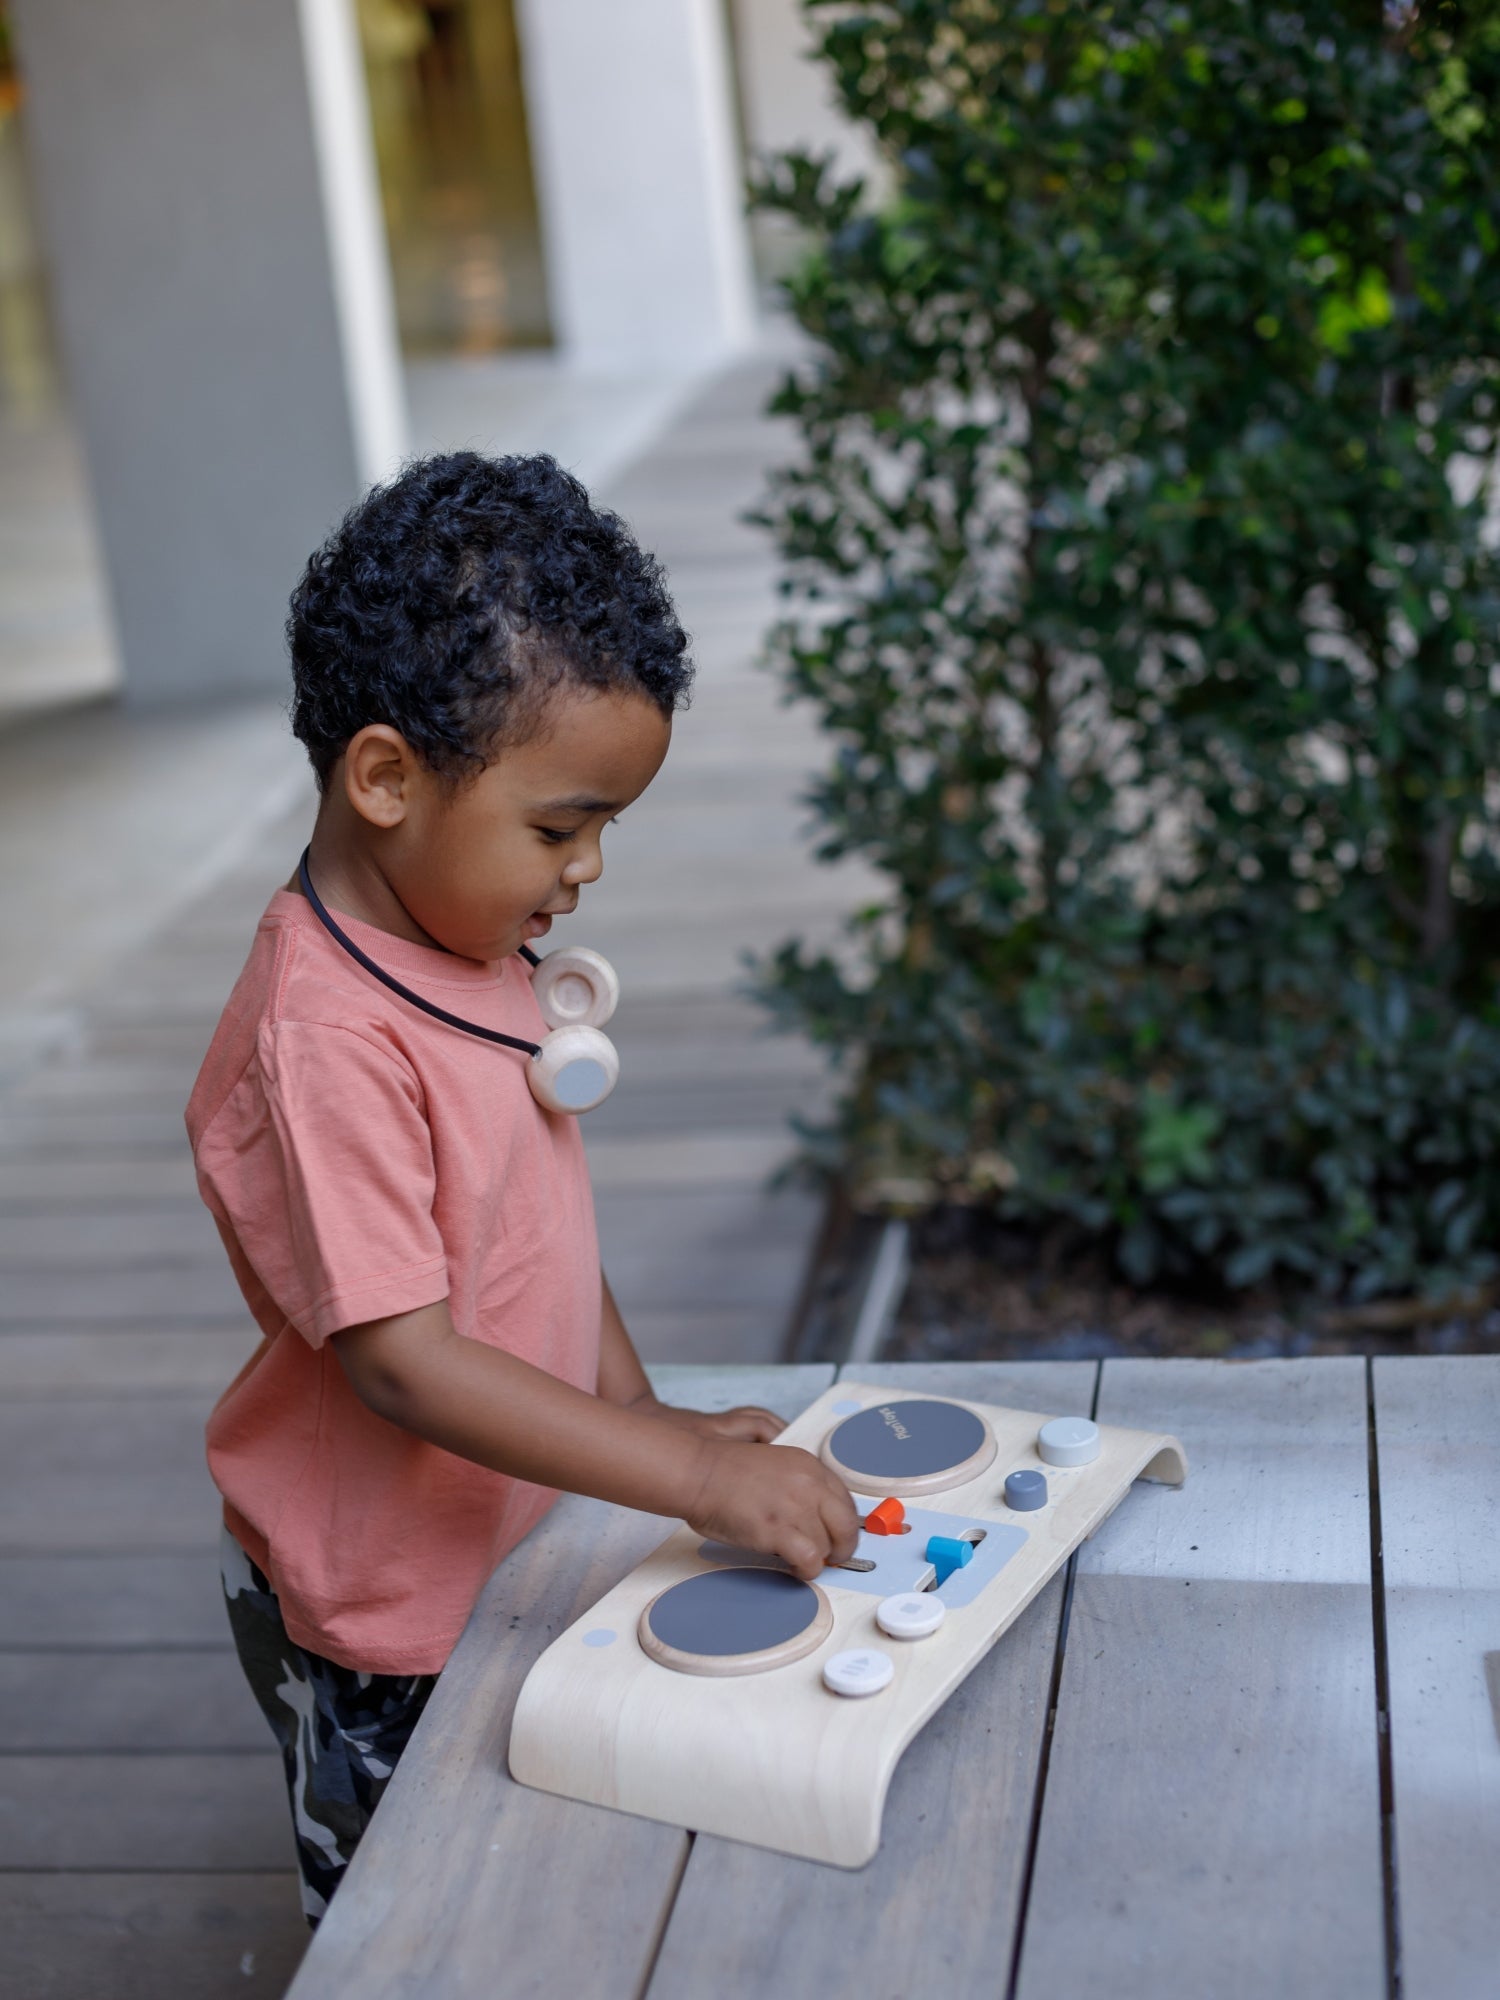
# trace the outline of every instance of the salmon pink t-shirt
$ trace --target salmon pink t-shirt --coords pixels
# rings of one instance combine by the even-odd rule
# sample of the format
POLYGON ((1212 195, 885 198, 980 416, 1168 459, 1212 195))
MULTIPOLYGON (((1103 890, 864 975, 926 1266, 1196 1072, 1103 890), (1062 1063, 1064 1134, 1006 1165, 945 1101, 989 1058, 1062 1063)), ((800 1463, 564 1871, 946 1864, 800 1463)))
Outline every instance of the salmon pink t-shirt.
MULTIPOLYGON (((272 1582, 293 1641, 341 1664, 374 1673, 428 1673, 442 1668, 491 1570, 543 1516, 556 1494, 462 1459, 373 1414, 352 1390, 328 1338, 343 1328, 447 1299, 458 1333, 505 1350, 582 1390, 596 1390, 602 1283, 590 1190, 577 1120, 543 1110, 526 1083, 527 1057, 438 1023, 380 985, 331 938, 300 894, 280 890, 270 901, 197 1079, 186 1113, 201 1190, 264 1339, 212 1412, 207 1451, 230 1531, 272 1582)), ((535 1042, 546 1033, 522 958, 478 965, 340 916, 341 927, 380 965, 447 1012, 535 1042)))

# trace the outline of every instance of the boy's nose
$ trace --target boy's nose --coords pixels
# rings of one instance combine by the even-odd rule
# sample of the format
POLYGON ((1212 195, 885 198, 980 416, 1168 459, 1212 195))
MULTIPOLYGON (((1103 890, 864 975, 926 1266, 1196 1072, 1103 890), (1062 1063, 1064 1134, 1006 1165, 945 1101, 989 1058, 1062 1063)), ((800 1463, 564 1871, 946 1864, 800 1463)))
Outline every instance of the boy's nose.
POLYGON ((603 872, 603 861, 602 850, 596 847, 592 853, 576 857, 567 864, 563 871, 563 882, 572 885, 580 885, 597 881, 603 872))

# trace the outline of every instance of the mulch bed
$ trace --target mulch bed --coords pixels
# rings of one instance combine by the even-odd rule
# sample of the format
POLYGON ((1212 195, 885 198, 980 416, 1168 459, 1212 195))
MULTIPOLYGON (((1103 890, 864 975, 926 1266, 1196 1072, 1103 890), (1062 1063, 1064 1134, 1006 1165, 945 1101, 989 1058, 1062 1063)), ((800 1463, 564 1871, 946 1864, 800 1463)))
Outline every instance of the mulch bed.
POLYGON ((1500 1312, 1491 1302, 1466 1302, 1466 1310, 1430 1310, 1418 1302, 1374 1302, 1361 1310, 1331 1310, 1325 1302, 1263 1290, 1212 1293, 1159 1286, 1142 1291, 1117 1280, 1098 1249, 1059 1229, 1043 1237, 969 1210, 939 1210, 912 1227, 912 1272, 885 1357, 889 1360, 1087 1360, 1112 1354, 1190 1354, 1248 1361, 1274 1354, 1499 1354, 1500 1312))
POLYGON ((1241 1359, 1313 1355, 1500 1353, 1500 1300, 1468 1301, 1464 1310, 1433 1311, 1416 1301, 1379 1301, 1362 1310, 1330 1310, 1327 1303, 1264 1290, 1212 1295, 1168 1288, 1136 1289, 1118 1282, 1098 1250, 1060 1230, 1044 1235, 1009 1226, 971 1210, 938 1210, 913 1224, 911 1275, 894 1331, 880 1358, 907 1361, 1099 1358, 1115 1356, 1188 1356, 1241 1359))

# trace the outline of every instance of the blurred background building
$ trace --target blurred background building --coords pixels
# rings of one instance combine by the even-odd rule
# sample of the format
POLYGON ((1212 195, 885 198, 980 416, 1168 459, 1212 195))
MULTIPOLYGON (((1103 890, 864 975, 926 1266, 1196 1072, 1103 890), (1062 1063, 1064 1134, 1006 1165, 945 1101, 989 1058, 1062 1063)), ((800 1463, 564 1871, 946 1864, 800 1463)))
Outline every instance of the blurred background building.
POLYGON ((94 694, 116 685, 140 704, 260 692, 282 685, 281 621, 289 579, 354 493, 412 449, 503 430, 522 448, 581 434, 592 471, 635 443, 683 388, 753 343, 778 244, 747 221, 742 192, 747 155, 791 142, 855 150, 810 62, 795 0, 282 0, 253 8, 203 0, 0 0, 0 565, 5 622, 0 713, 94 694))

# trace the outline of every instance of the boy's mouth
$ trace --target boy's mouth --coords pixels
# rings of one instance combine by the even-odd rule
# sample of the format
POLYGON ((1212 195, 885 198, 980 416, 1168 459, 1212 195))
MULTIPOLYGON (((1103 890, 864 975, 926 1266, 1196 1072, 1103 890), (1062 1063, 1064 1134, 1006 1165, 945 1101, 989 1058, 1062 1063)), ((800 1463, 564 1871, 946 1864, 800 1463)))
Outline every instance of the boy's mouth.
POLYGON ((525 921, 524 928, 527 940, 544 935, 549 931, 554 917, 559 915, 568 916, 574 914, 578 906, 578 899, 575 895, 573 902, 555 910, 541 909, 533 912, 525 921))

